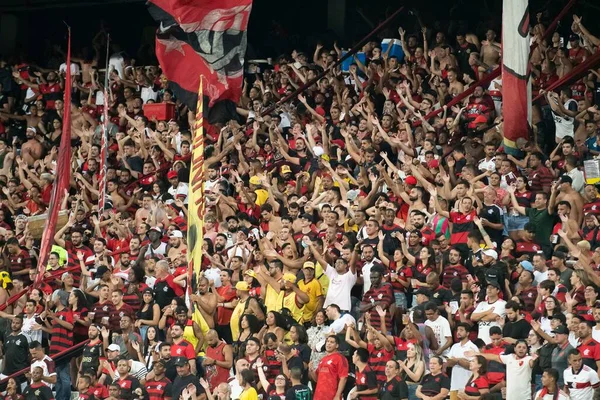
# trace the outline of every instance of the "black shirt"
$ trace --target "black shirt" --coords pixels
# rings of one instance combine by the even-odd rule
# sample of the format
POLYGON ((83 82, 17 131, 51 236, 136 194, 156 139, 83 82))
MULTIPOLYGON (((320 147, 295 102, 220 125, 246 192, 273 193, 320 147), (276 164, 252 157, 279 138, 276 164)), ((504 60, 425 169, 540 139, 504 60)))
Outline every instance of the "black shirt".
POLYGON ((450 389, 450 379, 445 373, 441 373, 435 376, 428 374, 424 376, 421 382, 421 392, 423 395, 432 397, 440 394, 442 389, 450 389))
POLYGON ((406 382, 401 379, 400 377, 396 376, 392 380, 388 381, 380 387, 379 399, 384 400, 403 400, 408 398, 408 388, 406 382))
POLYGON ((196 376, 191 374, 186 376, 182 377, 178 375, 175 379, 173 383, 172 390, 172 399, 179 399, 181 395, 183 390, 191 383, 196 387, 196 392, 198 396, 205 393, 204 388, 200 385, 199 378, 196 376))
POLYGON ((295 385, 290 388, 286 392, 285 396, 286 400, 312 400, 312 391, 308 386, 300 384, 301 385, 295 385))
POLYGON ((40 382, 40 383, 29 385, 26 387, 23 393, 25 400, 53 400, 54 396, 50 388, 44 384, 40 382))
POLYGON ((26 368, 30 365, 29 360, 29 350, 27 338, 21 333, 17 335, 10 334, 5 337, 4 346, 5 360, 5 364, 3 373, 6 375, 10 375, 21 370, 26 368))
MULTIPOLYGON (((487 220, 488 222, 496 224, 503 224, 503 216, 504 214, 502 210, 499 206, 495 204, 489 205, 484 204, 481 209, 479 213, 479 217, 487 220)), ((485 227, 485 230, 489 235, 492 242, 494 242, 499 249, 502 243, 503 231, 502 229, 498 230, 490 227, 485 227)))
POLYGON ((530 331, 531 331, 531 324, 524 319, 522 319, 516 322, 511 322, 507 321, 503 329, 503 337, 509 337, 515 339, 527 339, 530 331))
POLYGON ((303 359, 299 356, 292 356, 287 362, 288 369, 290 370, 293 368, 299 368, 302 372, 303 370, 302 381, 303 385, 308 383, 308 376, 307 371, 304 367, 303 359))

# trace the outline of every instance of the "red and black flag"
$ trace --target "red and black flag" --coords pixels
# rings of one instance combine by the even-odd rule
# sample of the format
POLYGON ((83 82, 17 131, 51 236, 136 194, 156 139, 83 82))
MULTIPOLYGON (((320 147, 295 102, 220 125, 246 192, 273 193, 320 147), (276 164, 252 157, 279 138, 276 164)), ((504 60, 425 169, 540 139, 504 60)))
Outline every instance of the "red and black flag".
POLYGON ((156 54, 161 67, 176 97, 192 110, 196 108, 200 74, 205 77, 204 95, 209 107, 208 123, 217 122, 225 116, 235 115, 235 106, 241 95, 243 76, 244 58, 247 42, 247 27, 253 0, 148 0, 148 11, 159 24, 156 40, 156 54))

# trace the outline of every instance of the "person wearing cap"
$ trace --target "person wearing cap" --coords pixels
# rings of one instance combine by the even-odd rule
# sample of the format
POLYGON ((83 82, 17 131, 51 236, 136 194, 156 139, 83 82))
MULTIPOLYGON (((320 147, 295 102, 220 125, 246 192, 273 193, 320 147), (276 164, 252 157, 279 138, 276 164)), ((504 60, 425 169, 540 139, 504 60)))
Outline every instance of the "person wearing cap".
POLYGON ((37 133, 35 128, 30 128, 26 130, 25 134, 27 141, 21 145, 21 150, 22 158, 24 162, 22 165, 19 165, 20 169, 28 167, 33 167, 35 162, 41 158, 43 154, 43 146, 37 138, 37 133))
POLYGON ((167 257, 172 260, 173 260, 181 255, 183 251, 187 250, 187 246, 184 244, 183 237, 183 233, 179 230, 175 230, 169 233, 169 240, 168 244, 167 257))
POLYGON ((486 296, 485 300, 479 303, 471 315, 471 320, 479 325, 478 337, 481 339, 487 344, 491 343, 490 332, 490 327, 499 326, 497 319, 505 316, 505 308, 506 302, 498 297, 502 289, 500 285, 497 281, 487 281, 486 296))
POLYGON ((175 171, 170 171, 167 173, 167 177, 171 186, 169 187, 167 191, 174 199, 178 199, 182 200, 184 204, 188 204, 188 194, 189 188, 187 183, 179 181, 178 173, 175 171))
POLYGON ((323 289, 321 284, 315 277, 315 264, 311 261, 305 261, 302 269, 304 277, 298 281, 298 287, 300 291, 307 294, 310 300, 304 305, 303 312, 303 319, 305 326, 312 326, 312 322, 315 314, 318 310, 322 309, 325 299, 323 289))
POLYGON ((238 300, 230 319, 230 326, 233 341, 237 341, 239 337, 240 327, 240 320, 244 314, 250 314, 255 316, 260 321, 264 321, 265 317, 264 313, 256 298, 251 296, 250 295, 250 284, 243 280, 236 283, 235 287, 238 300))
POLYGON ((162 241, 164 234, 163 230, 159 226, 151 227, 147 234, 150 243, 148 243, 146 252, 144 255, 145 258, 150 257, 156 256, 156 255, 164 257, 167 253, 167 243, 162 241))
POLYGON ((153 362, 152 369, 153 375, 147 378, 144 384, 145 389, 148 394, 150 399, 154 399, 171 398, 172 386, 172 382, 165 375, 167 364, 165 360, 160 359, 154 363, 153 362))

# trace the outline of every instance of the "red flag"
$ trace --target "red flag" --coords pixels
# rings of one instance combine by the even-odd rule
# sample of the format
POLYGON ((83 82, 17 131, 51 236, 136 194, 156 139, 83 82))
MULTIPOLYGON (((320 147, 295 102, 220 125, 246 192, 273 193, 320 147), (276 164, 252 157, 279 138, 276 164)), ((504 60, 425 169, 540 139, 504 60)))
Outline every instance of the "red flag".
POLYGON ((68 32, 68 39, 65 86, 64 91, 64 111, 63 128, 59 150, 58 152, 59 156, 57 162, 56 179, 52 191, 51 198, 47 212, 47 218, 42 237, 37 268, 38 272, 33 287, 38 288, 46 271, 47 259, 51 250, 56 229, 57 220, 65 190, 69 190, 70 184, 71 140, 71 90, 72 86, 71 67, 71 33, 69 27, 68 32))
POLYGON ((518 138, 528 138, 529 134, 528 111, 528 106, 531 102, 528 93, 527 87, 529 76, 528 68, 530 48, 528 35, 529 23, 528 0, 504 0, 503 5, 502 43, 503 49, 508 50, 503 52, 502 82, 504 129, 504 143, 505 151, 512 153, 519 152, 515 143, 518 138))
POLYGON ((243 80, 243 69, 247 40, 247 26, 252 4, 252 0, 207 0, 201 1, 179 0, 149 0, 149 11, 155 20, 160 22, 156 40, 156 53, 162 69, 171 84, 176 96, 192 110, 196 106, 200 75, 205 76, 204 96, 208 97, 210 108, 219 100, 239 101, 243 80))

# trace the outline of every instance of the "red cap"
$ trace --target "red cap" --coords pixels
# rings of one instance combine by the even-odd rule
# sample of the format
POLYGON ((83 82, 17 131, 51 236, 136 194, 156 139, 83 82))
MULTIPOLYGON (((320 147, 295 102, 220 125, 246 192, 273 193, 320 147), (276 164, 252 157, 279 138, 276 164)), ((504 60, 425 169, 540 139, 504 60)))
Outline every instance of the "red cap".
POLYGON ((412 186, 417 185, 417 179, 413 176, 407 176, 405 180, 405 183, 412 186))
POLYGON ((169 171, 167 175, 168 180, 169 179, 172 179, 178 177, 178 175, 177 171, 169 171))
POLYGON ((439 160, 438 160, 435 159, 428 162, 428 167, 432 169, 438 168, 439 166, 439 160))
POLYGON ((476 117, 473 122, 475 124, 483 123, 487 123, 488 121, 486 117, 482 115, 480 115, 476 117))

